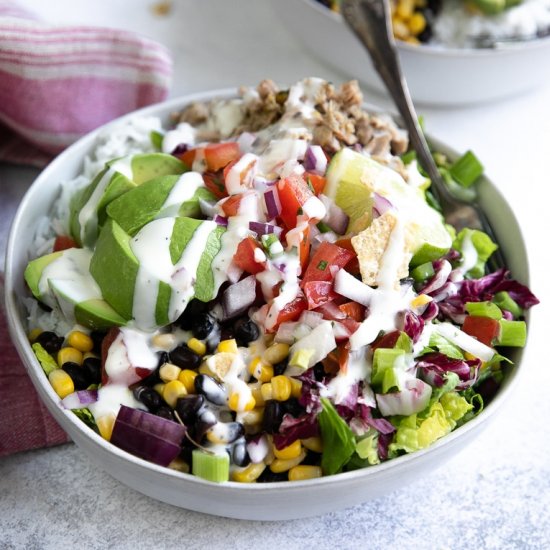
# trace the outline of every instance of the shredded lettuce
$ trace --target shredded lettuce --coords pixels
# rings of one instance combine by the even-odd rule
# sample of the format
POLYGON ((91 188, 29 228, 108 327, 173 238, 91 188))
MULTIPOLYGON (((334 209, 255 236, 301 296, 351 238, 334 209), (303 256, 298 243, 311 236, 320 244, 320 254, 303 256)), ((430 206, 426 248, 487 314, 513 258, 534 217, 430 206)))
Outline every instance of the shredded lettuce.
POLYGON ((368 465, 374 465, 380 463, 380 459, 378 453, 378 434, 375 430, 373 433, 363 438, 357 442, 356 447, 356 452, 358 456, 362 459, 366 460, 368 465))
POLYGON ((32 348, 37 358, 41 365, 44 372, 47 377, 54 370, 58 369, 59 367, 57 363, 53 357, 44 349, 42 345, 38 343, 32 344, 32 348))
POLYGON ((81 420, 88 426, 95 431, 99 433, 95 420, 92 414, 89 409, 85 408, 81 408, 79 409, 72 409, 72 412, 81 420))

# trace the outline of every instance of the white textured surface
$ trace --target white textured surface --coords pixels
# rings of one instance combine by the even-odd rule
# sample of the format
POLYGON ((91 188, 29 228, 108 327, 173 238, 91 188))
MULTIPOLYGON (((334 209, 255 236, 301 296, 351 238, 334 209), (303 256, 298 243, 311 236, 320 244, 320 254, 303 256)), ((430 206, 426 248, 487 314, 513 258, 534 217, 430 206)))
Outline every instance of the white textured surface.
MULTIPOLYGON (((548 365, 547 339, 550 295, 547 286, 549 268, 547 237, 550 229, 547 212, 548 161, 550 154, 550 89, 545 88, 523 97, 490 106, 451 110, 422 109, 428 130, 458 150, 473 149, 485 164, 489 176, 501 186, 504 194, 515 208, 530 251, 533 290, 544 303, 533 310, 529 349, 525 358, 526 370, 511 401, 478 440, 433 474, 386 497, 356 507, 316 518, 283 523, 256 523, 216 518, 164 505, 128 489, 94 467, 72 444, 0 459, 0 549, 117 548, 233 548, 249 546, 267 548, 426 548, 449 549, 474 548, 550 548, 550 369, 548 365)), ((267 0, 225 2, 221 0, 178 0, 173 14, 164 20, 151 17, 151 0, 97 0, 58 0, 54 3, 29 0, 22 2, 50 20, 119 26, 145 32, 165 42, 175 52, 177 72, 172 94, 254 83, 265 76, 287 83, 312 73, 339 82, 343 78, 313 60, 271 15, 267 0)), ((6 226, 21 192, 33 172, 0 165, 0 242, 3 252, 6 226)), ((369 101, 388 106, 388 102, 369 95, 369 101)))

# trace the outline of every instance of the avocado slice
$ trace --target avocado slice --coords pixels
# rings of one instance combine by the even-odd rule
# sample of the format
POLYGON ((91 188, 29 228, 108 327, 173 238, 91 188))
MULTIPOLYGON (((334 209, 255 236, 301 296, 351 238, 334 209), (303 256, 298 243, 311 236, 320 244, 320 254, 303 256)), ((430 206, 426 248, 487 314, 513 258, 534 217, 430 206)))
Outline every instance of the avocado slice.
POLYGON ((214 195, 204 187, 202 176, 195 172, 187 172, 178 176, 171 175, 154 178, 120 196, 109 204, 107 208, 107 215, 113 219, 129 234, 133 237, 144 225, 157 218, 178 216, 183 217, 198 218, 202 217, 199 200, 215 200, 214 195))
POLYGON ((97 175, 91 183, 76 195, 71 203, 70 224, 71 234, 78 244, 92 247, 97 239, 99 229, 105 221, 107 215, 106 210, 108 204, 123 194, 149 180, 163 175, 180 174, 186 170, 186 166, 178 159, 170 155, 159 153, 149 153, 120 158, 107 163, 105 168, 97 175))
POLYGON ((29 262, 25 272, 25 278, 31 291, 36 298, 53 308, 60 310, 68 321, 78 323, 93 329, 106 328, 110 326, 125 324, 125 320, 121 317, 103 300, 99 288, 88 271, 92 253, 86 249, 74 248, 52 253, 29 262))

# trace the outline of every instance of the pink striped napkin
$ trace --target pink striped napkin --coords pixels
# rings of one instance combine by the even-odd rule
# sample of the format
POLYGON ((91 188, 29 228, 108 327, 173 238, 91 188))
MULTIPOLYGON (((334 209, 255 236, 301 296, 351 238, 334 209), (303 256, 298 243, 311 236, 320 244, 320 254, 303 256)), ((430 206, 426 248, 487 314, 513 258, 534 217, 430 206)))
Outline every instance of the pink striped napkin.
POLYGON ((42 166, 58 153, 81 136, 100 125, 130 111, 166 98, 171 80, 172 66, 170 55, 166 48, 152 40, 123 30, 82 26, 59 26, 39 21, 9 0, 0 0, 0 161, 4 161, 42 166))

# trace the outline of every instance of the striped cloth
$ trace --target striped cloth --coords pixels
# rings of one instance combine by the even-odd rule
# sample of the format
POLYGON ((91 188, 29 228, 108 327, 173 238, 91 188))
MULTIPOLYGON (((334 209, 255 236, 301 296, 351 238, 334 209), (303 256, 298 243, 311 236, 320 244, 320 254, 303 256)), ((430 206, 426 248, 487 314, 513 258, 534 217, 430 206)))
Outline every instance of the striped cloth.
POLYGON ((32 15, 8 0, 0 0, 0 161, 43 166, 55 155, 81 136, 102 124, 137 108, 163 100, 167 96, 172 74, 172 61, 166 48, 152 40, 130 32, 113 29, 82 26, 56 26, 36 20, 32 15))

